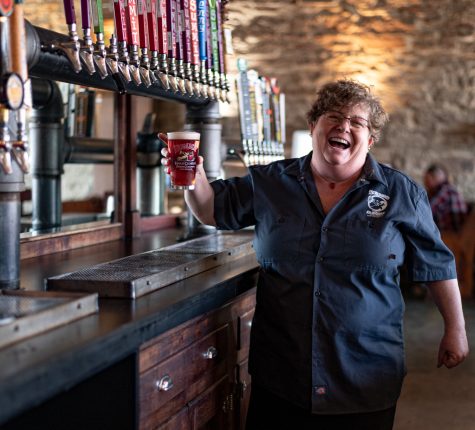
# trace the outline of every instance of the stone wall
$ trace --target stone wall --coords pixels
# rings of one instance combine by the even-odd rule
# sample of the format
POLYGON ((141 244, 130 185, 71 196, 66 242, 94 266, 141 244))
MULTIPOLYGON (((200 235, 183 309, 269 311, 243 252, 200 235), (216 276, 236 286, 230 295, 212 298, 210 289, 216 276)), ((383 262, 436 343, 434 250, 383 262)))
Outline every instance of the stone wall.
MULTIPOLYGON (((313 99, 316 89, 327 81, 343 77, 357 79, 372 86, 390 113, 390 122, 374 151, 378 159, 403 170, 420 182, 424 169, 433 161, 443 162, 452 172, 454 182, 460 187, 468 200, 475 201, 475 2, 471 0, 304 0, 232 0, 227 4, 228 16, 227 25, 232 28, 235 57, 230 60, 230 71, 235 71, 235 58, 242 56, 248 60, 249 66, 258 70, 263 75, 277 77, 286 95, 287 107, 287 141, 291 142, 292 131, 306 128, 305 114, 313 99)), ((34 24, 65 32, 61 1, 43 2, 32 0, 25 3, 34 24)), ((234 97, 232 105, 222 105, 225 140, 238 140, 237 102, 234 97)))
POLYGON ((317 88, 328 81, 343 77, 357 79, 372 86, 390 114, 390 122, 374 151, 378 159, 403 170, 420 181, 427 165, 435 161, 444 163, 451 171, 455 182, 470 201, 475 201, 475 2, 471 0, 325 0, 303 1, 231 0, 228 4, 228 24, 233 30, 233 42, 236 55, 247 58, 250 66, 264 75, 277 77, 286 94, 288 143, 294 130, 306 128, 305 114, 312 101, 317 88))

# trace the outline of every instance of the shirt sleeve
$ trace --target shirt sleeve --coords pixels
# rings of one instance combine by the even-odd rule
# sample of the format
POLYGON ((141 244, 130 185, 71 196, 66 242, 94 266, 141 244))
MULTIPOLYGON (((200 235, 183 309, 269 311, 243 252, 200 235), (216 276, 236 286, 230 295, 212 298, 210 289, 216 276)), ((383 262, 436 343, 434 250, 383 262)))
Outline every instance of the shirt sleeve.
POLYGON ((244 177, 238 177, 225 180, 217 180, 211 183, 214 193, 214 216, 218 229, 229 230, 236 230, 253 225, 255 224, 254 207, 254 189, 251 174, 244 177))
POLYGON ((405 240, 407 248, 407 265, 409 270, 409 274, 413 281, 418 282, 426 282, 453 279, 457 277, 454 257, 452 253, 444 243, 441 238, 440 233, 433 219, 431 210, 426 193, 421 191, 415 204, 414 221, 405 225, 405 240))

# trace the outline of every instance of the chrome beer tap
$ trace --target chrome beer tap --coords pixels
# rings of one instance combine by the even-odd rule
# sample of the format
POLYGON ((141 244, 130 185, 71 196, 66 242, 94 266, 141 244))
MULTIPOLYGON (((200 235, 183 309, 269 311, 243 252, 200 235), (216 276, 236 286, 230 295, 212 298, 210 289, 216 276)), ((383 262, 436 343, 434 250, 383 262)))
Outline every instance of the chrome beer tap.
POLYGON ((129 58, 129 68, 133 79, 136 85, 140 85, 143 81, 146 86, 151 86, 148 75, 141 69, 139 59, 139 31, 137 15, 137 0, 125 0, 126 20, 127 35, 129 58))
POLYGON ((67 57, 76 73, 80 72, 82 69, 79 51, 80 53, 80 46, 79 39, 77 34, 76 19, 74 4, 74 0, 63 0, 66 22, 68 27, 69 41, 61 41, 54 45, 54 48, 64 53, 67 57))
POLYGON ((123 86, 121 76, 125 81, 125 83, 129 83, 132 79, 128 68, 126 63, 120 61, 118 50, 117 39, 115 35, 112 35, 110 39, 110 43, 108 51, 106 58, 106 64, 109 70, 119 83, 122 88, 123 86))
POLYGON ((90 5, 89 0, 81 0, 81 12, 83 35, 83 40, 81 45, 79 54, 82 61, 86 69, 90 75, 94 74, 95 70, 94 61, 93 54, 94 56, 94 49, 91 35, 90 16, 90 5))
POLYGON ((109 75, 107 66, 106 62, 107 52, 105 47, 104 36, 103 13, 102 4, 102 0, 90 0, 93 1, 92 13, 94 32, 96 36, 96 42, 94 46, 94 51, 93 55, 94 63, 102 79, 103 79, 109 75))

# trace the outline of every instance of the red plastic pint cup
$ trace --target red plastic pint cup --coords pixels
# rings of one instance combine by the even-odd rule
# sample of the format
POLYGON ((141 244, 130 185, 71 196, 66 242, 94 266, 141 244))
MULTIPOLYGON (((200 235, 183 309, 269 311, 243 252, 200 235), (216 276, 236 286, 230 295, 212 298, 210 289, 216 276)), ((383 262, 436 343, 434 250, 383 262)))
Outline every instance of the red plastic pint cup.
POLYGON ((200 133, 189 131, 181 131, 179 132, 171 132, 167 133, 168 148, 170 163, 169 165, 170 169, 171 189, 184 189, 193 190, 195 182, 196 168, 200 139, 200 133))

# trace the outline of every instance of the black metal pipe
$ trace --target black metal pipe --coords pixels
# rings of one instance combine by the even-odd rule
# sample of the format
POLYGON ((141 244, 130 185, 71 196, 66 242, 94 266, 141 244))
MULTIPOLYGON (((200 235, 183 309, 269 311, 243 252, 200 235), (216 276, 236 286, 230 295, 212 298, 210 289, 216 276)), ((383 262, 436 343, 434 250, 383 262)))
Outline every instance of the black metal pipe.
MULTIPOLYGON (((7 174, 1 165, 0 168, 0 289, 19 289, 20 269, 20 231, 21 227, 20 218, 21 207, 20 200, 20 192, 24 190, 24 175, 18 164, 14 160, 11 164, 12 171, 7 174)), ((8 31, 9 21, 7 18, 3 17, 0 21, 0 77, 11 71, 11 63, 8 31)), ((5 106, 0 106, 1 123, 0 138, 7 146, 10 141, 10 136, 8 128, 8 111, 5 106)), ((3 92, 3 88, 0 88, 0 92, 3 92)), ((3 149, 9 151, 8 147, 3 149)), ((11 155, 8 151, 6 155, 11 155)))
POLYGON ((20 193, 0 193, 0 235, 1 239, 0 260, 0 289, 15 289, 19 288, 19 262, 20 258, 19 245, 20 221, 20 193))
POLYGON ((31 160, 32 186, 32 230, 49 230, 61 226, 62 209, 61 204, 61 175, 63 171, 63 159, 64 129, 63 125, 64 113, 62 97, 59 87, 55 82, 43 79, 32 78, 33 100, 33 109, 30 115, 30 122, 29 126, 30 132, 31 160))
POLYGON ((164 89, 161 85, 159 80, 154 84, 148 88, 142 84, 138 86, 132 82, 130 83, 123 83, 123 89, 118 87, 117 83, 113 77, 109 76, 102 79, 97 72, 91 75, 85 70, 76 73, 73 69, 67 57, 57 52, 57 48, 60 42, 64 42, 70 40, 67 35, 55 32, 39 27, 33 25, 26 21, 26 26, 29 72, 30 76, 41 78, 49 79, 54 76, 55 80, 80 85, 118 92, 125 92, 132 95, 136 95, 166 100, 170 100, 198 106, 207 104, 208 100, 203 98, 193 97, 169 90, 164 89))
POLYGON ((91 164, 112 164, 114 161, 114 141, 111 139, 106 139, 83 137, 68 137, 65 141, 65 146, 64 163, 91 164))

